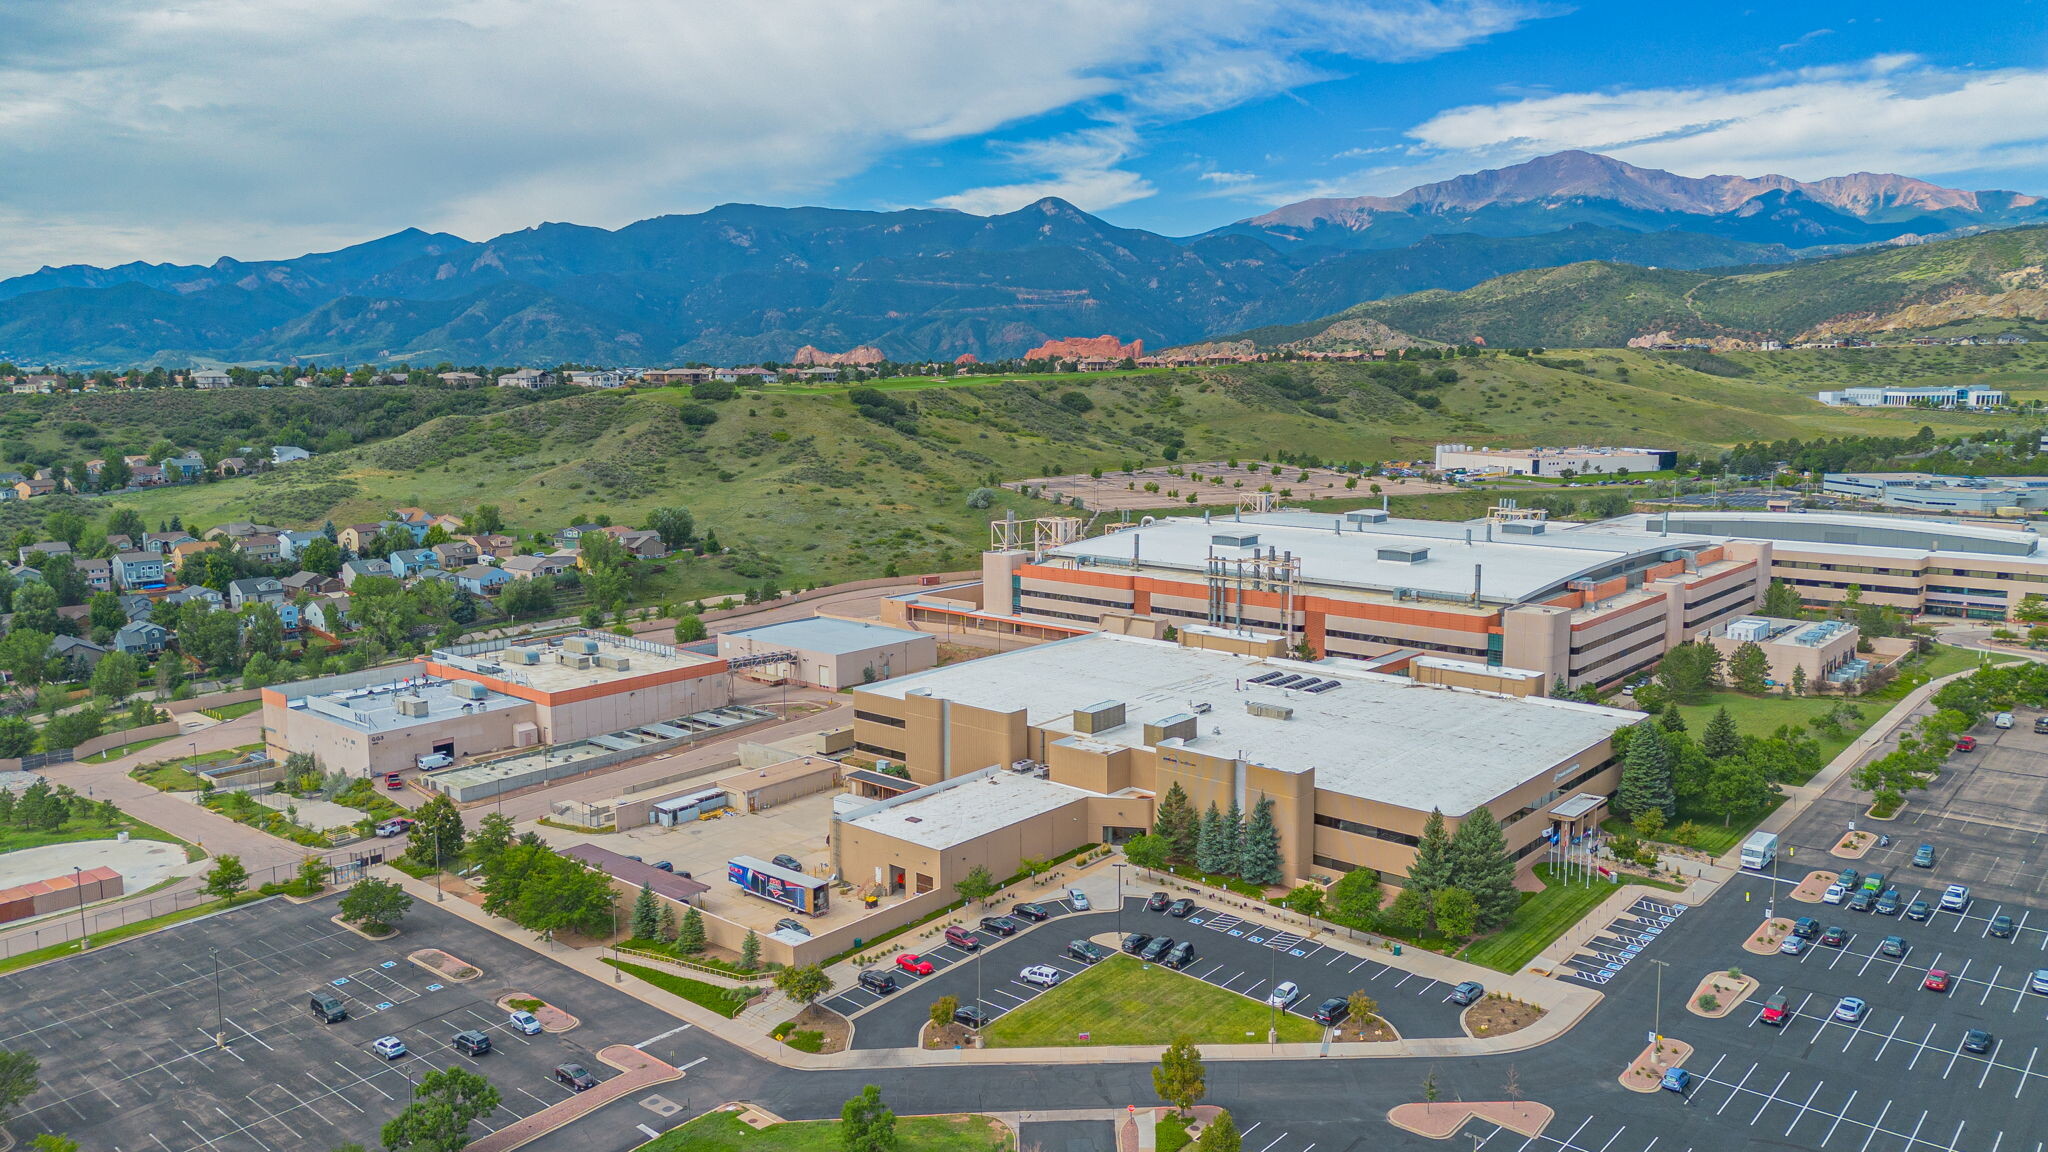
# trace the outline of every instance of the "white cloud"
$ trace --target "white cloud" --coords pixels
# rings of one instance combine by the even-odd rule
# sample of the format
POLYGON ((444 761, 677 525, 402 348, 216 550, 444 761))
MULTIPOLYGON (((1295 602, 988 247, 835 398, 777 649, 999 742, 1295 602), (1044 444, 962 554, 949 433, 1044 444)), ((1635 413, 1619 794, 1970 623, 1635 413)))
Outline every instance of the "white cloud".
POLYGON ((1203 181, 1225 186, 1247 184, 1258 179, 1257 173, 1237 171, 1210 171, 1199 174, 1198 179, 1203 181))
POLYGON ((1890 171, 1914 174, 2009 170, 2048 158, 2048 123, 2038 112, 2048 104, 2048 70, 1958 71, 1928 67, 1909 57, 1891 55, 1854 68, 1814 69, 1726 85, 1559 94, 1446 110, 1409 132, 1429 154, 1454 157, 1463 166, 1575 148, 1603 152, 1636 164, 1691 175, 1776 173, 1807 180, 1859 171, 1890 171))
MULTIPOLYGON (((1404 59, 1452 48, 1527 19, 1523 6, 1498 0, 1049 0, 993 5, 976 0, 780 0, 772 4, 603 0, 180 0, 81 0, 68 4, 11 4, 0 48, 0 152, 9 158, 9 180, 0 183, 0 221, 13 223, 5 268, 53 262, 289 255, 413 224, 478 237, 552 218, 606 226, 736 199, 777 203, 819 194, 895 148, 985 134, 1063 109, 1082 109, 1097 123, 1137 127, 1179 120, 1278 92, 1322 75, 1305 58, 1404 59)), ((1019 185, 961 193, 960 202, 987 204, 1047 189, 1100 207, 1148 194, 1145 182, 1111 163, 1019 170, 1019 185)), ((1021 166, 1059 158, 1018 148, 1010 155, 1021 166)))

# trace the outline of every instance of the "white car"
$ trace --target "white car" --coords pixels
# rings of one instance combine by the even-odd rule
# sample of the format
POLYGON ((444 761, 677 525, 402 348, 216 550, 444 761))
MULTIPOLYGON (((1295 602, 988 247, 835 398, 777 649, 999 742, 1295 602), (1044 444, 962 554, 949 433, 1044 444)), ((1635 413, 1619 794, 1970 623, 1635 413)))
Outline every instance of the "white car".
POLYGON ((387 1035, 379 1038, 373 1042, 373 1052, 387 1060, 400 1058, 407 1054, 407 1049, 403 1041, 399 1037, 387 1035))
POLYGON ((1826 904, 1841 904, 1846 894, 1846 888, 1840 884, 1831 884, 1825 891, 1822 897, 1822 902, 1826 904))
POLYGON ((1995 726, 2000 729, 2009 729, 2013 727, 2014 723, 2014 718, 2011 712, 2001 712, 1996 714, 1994 721, 1995 726))
POLYGON ((1786 955, 1801 955, 1807 948, 1807 941, 1803 938, 1796 936, 1788 936, 1779 949, 1780 953, 1786 955))
POLYGON ((534 1014, 528 1011, 512 1011, 509 1015, 509 1022, 512 1028, 521 1033, 528 1035, 536 1035, 542 1032, 542 1024, 534 1014))
POLYGON ((1274 1008, 1285 1010, 1297 999, 1301 996, 1301 991, 1296 983, 1291 981, 1284 981, 1274 987, 1267 998, 1267 1003, 1274 1008))
POLYGON ((1048 988, 1055 986, 1065 978, 1065 973, 1059 969, 1046 965, 1038 965, 1023 968, 1018 975, 1022 982, 1048 988))
POLYGON ((1077 912, 1091 910, 1092 906, 1086 894, 1078 888, 1070 888, 1067 892, 1067 900, 1072 910, 1077 912))

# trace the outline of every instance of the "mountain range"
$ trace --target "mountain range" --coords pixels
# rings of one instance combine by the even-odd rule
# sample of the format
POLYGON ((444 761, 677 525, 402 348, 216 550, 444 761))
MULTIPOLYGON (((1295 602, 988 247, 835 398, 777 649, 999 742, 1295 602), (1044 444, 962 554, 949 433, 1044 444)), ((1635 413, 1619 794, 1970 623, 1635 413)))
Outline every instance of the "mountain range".
POLYGON ((803 344, 829 350, 873 344, 895 359, 1014 356, 1046 339, 1105 332, 1160 348, 1245 328, 1302 323, 1365 302, 1430 290, 1461 291, 1512 274, 1597 260, 1668 271, 1781 263, 1858 248, 2048 221, 2048 202, 2018 192, 1953 190, 1903 176, 1860 174, 1807 183, 1780 177, 1680 177, 1577 151, 1382 196, 1303 201, 1196 236, 1175 238, 1111 225, 1056 198, 988 218, 930 208, 883 212, 734 205, 641 221, 615 230, 551 223, 480 241, 411 229, 345 249, 288 260, 50 268, 0 281, 0 359, 87 367, 137 364, 307 361, 725 363, 788 359, 803 344))

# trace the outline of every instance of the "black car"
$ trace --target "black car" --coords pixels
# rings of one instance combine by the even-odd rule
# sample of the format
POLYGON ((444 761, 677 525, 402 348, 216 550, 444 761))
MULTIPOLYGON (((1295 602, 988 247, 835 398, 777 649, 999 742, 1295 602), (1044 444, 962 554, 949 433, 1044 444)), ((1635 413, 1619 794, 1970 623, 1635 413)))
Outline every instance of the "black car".
POLYGON ((566 1063, 554 1067, 553 1076, 556 1081, 577 1092, 594 1088, 598 1082, 582 1065, 574 1063, 566 1063))
POLYGON ((1340 1023, 1348 1017, 1349 1011, 1348 1001, 1341 998, 1330 998, 1321 1002, 1313 1014, 1313 1018, 1317 1023, 1327 1026, 1333 1026, 1340 1023))
POLYGON ((886 995, 895 991, 897 987, 893 974, 887 971, 871 969, 861 972, 857 979, 858 987, 879 995, 886 995))
POLYGON ((1050 913, 1041 905, 1034 903, 1019 903, 1014 905, 1009 914, 1011 917, 1025 920, 1035 923, 1049 919, 1050 913))
POLYGON ((1142 933, 1131 933, 1126 936, 1121 943, 1121 949, 1125 954, 1138 955, 1151 943, 1152 939, 1150 935, 1142 933))
POLYGON ((1168 893, 1161 891, 1154 891, 1147 899, 1144 906, 1148 911, 1162 911, 1166 909, 1171 901, 1168 893))
POLYGON ((1987 1031, 1973 1028, 1967 1031, 1962 1043, 1963 1049, 1970 1052, 1980 1054, 1988 1053, 1995 1044, 1995 1037, 1987 1031))
POLYGON ((1864 888, 1856 892, 1847 902, 1846 907, 1850 911, 1868 912, 1873 908, 1876 901, 1874 894, 1864 888))
POLYGON ((1999 914, 1992 918, 1988 928, 1988 933, 1991 937, 2002 938, 2009 938, 2014 935, 2015 923, 2009 915, 1999 914))
POLYGON ((1155 938, 1138 954, 1140 959, 1149 962, 1157 962, 1164 958, 1173 948, 1176 942, 1170 937, 1161 936, 1155 938))
POLYGON ((980 928, 1000 936, 1006 937, 1015 935, 1022 927, 1019 923, 1006 916, 996 915, 982 918, 979 922, 980 928))
POLYGON ((773 856, 772 863, 776 866, 801 873, 804 869, 801 861, 791 856, 784 854, 773 856))
POLYGON ((1069 943, 1065 951, 1066 956, 1084 963, 1093 964, 1106 957, 1109 953, 1103 948, 1087 940, 1076 940, 1069 943))
POLYGON ((1877 915, 1892 916, 1898 915, 1902 907, 1900 894, 1895 887, 1887 889, 1885 893, 1879 897, 1873 910, 1877 915))
POLYGON ((1196 952, 1192 942, 1184 941, 1175 945, 1165 956, 1163 962, 1166 967, 1176 970, 1181 970, 1196 959, 1196 952))
POLYGON ((989 1021, 987 1013, 977 1006, 965 1006, 956 1009, 952 1017, 954 1022, 977 1030, 986 1026, 989 1021))
POLYGON ((1792 926, 1792 935, 1805 939, 1813 939, 1819 932, 1821 927, 1818 921, 1810 917, 1799 917, 1792 926))
POLYGON ((457 1032, 452 1038, 452 1045, 462 1052, 472 1056, 478 1056, 489 1053, 491 1049, 490 1037, 485 1033, 474 1029, 457 1032))
POLYGON ((1848 939, 1848 933, 1841 926, 1828 926, 1819 938, 1819 943, 1826 946, 1835 947, 1840 947, 1845 945, 1848 939))
POLYGON ((1185 918, 1195 910, 1195 904, 1191 899, 1181 898, 1172 902, 1165 911, 1170 917, 1179 918, 1185 918))

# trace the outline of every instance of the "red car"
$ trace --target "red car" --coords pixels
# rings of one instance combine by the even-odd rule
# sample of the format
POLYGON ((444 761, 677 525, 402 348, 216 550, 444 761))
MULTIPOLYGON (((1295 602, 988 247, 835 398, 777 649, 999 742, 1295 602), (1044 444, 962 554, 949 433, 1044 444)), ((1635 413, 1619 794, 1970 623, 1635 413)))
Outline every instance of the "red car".
POLYGON ((916 954, 904 953, 896 956, 895 963, 898 968, 918 976, 929 976, 935 971, 934 965, 916 954))
POLYGON ((1923 981, 1923 989, 1944 993, 1949 989, 1951 977, 1945 970, 1934 969, 1929 971, 1923 981))
POLYGON ((385 787, 389 790, 401 790, 405 787, 400 773, 392 772, 385 776, 385 787))
POLYGON ((1957 739, 1954 746, 1955 750, 1961 752, 1970 752, 1976 748, 1977 743, 1972 736, 1964 735, 1957 739))

